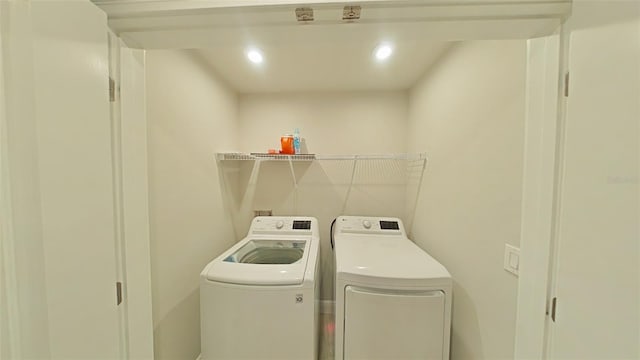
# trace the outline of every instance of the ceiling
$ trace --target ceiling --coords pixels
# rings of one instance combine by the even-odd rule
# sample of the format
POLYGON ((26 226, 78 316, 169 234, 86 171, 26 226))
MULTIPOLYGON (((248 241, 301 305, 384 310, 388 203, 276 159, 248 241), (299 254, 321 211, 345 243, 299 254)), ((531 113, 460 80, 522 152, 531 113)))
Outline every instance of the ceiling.
POLYGON ((382 63, 374 58, 374 49, 382 39, 372 37, 356 42, 347 41, 320 43, 287 43, 263 47, 259 43, 220 48, 195 50, 214 70, 222 78, 239 93, 315 91, 356 91, 379 90, 404 90, 410 88, 447 50, 451 46, 451 42, 424 42, 401 41, 393 42, 394 51, 391 57, 382 63), (246 59, 246 48, 250 45, 261 49, 264 55, 264 62, 260 64, 253 64, 246 59))
POLYGON ((494 39, 528 39, 552 33, 571 10, 571 0, 368 0, 354 3, 336 0, 92 0, 107 13, 111 29, 131 47, 149 49, 190 49, 239 93, 314 91, 404 90, 410 88, 456 41, 494 39), (374 61, 373 50, 382 41, 393 43, 395 52, 385 64, 374 61), (249 47, 259 48, 264 54, 264 62, 259 67, 247 61, 245 53, 249 47), (359 20, 343 19, 343 8, 354 4, 362 6, 362 16, 359 20), (312 7, 314 19, 308 22, 296 21, 296 10, 299 6, 312 7))

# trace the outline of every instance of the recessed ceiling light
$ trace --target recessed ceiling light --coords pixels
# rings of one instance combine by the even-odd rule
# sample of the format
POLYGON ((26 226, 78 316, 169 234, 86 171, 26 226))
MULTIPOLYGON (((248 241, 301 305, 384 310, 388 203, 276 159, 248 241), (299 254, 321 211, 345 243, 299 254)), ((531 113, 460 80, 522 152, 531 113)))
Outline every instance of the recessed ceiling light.
POLYGON ((252 49, 247 52, 247 57, 252 63, 259 64, 263 62, 264 60, 262 53, 258 50, 254 49, 252 49))
POLYGON ((383 61, 387 59, 392 55, 393 51, 391 45, 387 44, 380 44, 377 48, 376 46, 375 53, 374 51, 375 56, 378 61, 383 61))

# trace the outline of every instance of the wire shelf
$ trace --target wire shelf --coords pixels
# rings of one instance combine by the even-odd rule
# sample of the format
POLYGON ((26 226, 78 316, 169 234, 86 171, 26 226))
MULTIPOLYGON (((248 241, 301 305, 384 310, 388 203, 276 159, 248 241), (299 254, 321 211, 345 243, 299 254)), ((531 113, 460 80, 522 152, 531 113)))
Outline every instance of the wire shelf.
POLYGON ((279 154, 257 153, 217 153, 216 156, 217 160, 246 161, 265 160, 274 161, 311 161, 316 159, 316 156, 313 154, 303 154, 291 155, 279 154))
POLYGON ((283 195, 291 204, 290 214, 298 214, 300 201, 304 212, 308 211, 309 195, 313 198, 318 194, 323 194, 337 201, 336 205, 341 207, 340 213, 348 213, 352 204, 382 204, 386 208, 414 213, 428 159, 425 153, 357 154, 300 154, 294 155, 259 153, 222 152, 214 154, 222 177, 222 184, 226 198, 227 209, 231 213, 235 229, 247 230, 242 227, 255 209, 270 209, 281 207, 283 202, 283 195), (279 191, 279 195, 272 199, 270 193, 279 191), (291 189, 288 188, 287 176, 291 179, 291 189), (239 222, 236 216, 244 219, 239 222))
POLYGON ((216 153, 216 159, 224 161, 228 160, 237 161, 252 161, 259 160, 282 161, 302 161, 325 160, 407 160, 411 161, 416 160, 426 160, 426 154, 422 153, 410 154, 374 154, 368 155, 356 154, 334 155, 299 154, 293 155, 258 153, 216 153))

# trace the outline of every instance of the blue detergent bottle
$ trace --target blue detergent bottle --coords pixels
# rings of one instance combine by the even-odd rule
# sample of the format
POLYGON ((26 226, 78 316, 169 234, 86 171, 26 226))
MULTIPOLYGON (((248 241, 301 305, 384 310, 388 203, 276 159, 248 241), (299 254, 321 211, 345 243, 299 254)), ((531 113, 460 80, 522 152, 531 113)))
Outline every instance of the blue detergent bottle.
POLYGON ((301 146, 300 132, 299 128, 295 128, 294 131, 294 153, 296 154, 300 154, 301 152, 300 146, 301 146))

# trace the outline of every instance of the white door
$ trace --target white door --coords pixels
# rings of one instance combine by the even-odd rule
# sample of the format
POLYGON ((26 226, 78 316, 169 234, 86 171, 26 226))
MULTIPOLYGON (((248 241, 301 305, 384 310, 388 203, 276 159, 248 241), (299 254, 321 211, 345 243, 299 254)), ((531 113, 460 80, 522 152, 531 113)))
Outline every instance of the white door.
POLYGON ((445 296, 443 291, 386 293, 374 290, 361 289, 349 286, 345 289, 344 330, 344 359, 355 360, 386 359, 443 359, 445 296))
POLYGON ((108 83, 108 45, 106 15, 89 1, 32 1, 31 8, 34 44, 33 50, 34 66, 35 110, 37 130, 38 163, 42 221, 42 239, 44 251, 50 354, 52 359, 122 359, 115 286, 116 280, 114 203, 111 134, 108 83))
POLYGON ((575 1, 570 24, 571 32, 569 62, 570 79, 565 143, 564 176, 561 186, 561 200, 557 265, 554 294, 557 299, 555 321, 551 323, 551 342, 550 359, 640 359, 640 225, 640 168, 640 6, 636 1, 575 1))

